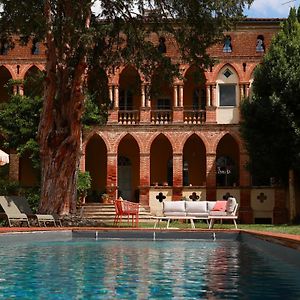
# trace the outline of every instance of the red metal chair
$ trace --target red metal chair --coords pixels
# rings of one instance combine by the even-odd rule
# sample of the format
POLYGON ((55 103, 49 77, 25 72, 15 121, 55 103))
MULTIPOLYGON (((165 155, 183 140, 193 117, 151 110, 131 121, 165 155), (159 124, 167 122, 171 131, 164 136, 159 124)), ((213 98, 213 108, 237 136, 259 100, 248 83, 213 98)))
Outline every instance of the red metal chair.
POLYGON ((129 224, 129 219, 131 216, 132 220, 132 227, 138 227, 139 211, 139 204, 128 201, 121 198, 118 199, 114 201, 115 208, 115 212, 114 225, 120 225, 122 221, 123 216, 127 216, 127 221, 129 224))

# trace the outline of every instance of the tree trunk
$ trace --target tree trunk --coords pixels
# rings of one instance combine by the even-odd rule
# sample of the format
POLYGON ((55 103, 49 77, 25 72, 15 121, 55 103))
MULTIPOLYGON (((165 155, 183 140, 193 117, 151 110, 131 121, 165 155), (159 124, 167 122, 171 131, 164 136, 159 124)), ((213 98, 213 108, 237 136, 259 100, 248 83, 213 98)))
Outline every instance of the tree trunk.
POLYGON ((290 221, 294 221, 294 220, 296 216, 296 206, 295 189, 295 180, 294 171, 295 170, 291 169, 289 171, 289 213, 290 221))
MULTIPOLYGON (((72 32, 68 30, 68 23, 65 24, 61 31, 63 36, 61 39, 56 39, 52 30, 52 16, 50 2, 49 0, 45 2, 45 15, 47 19, 48 28, 46 37, 47 43, 47 58, 45 86, 43 108, 40 121, 38 136, 40 147, 41 169, 41 199, 39 209, 39 213, 57 213, 61 215, 72 213, 76 211, 77 189, 77 175, 81 152, 81 119, 83 111, 84 99, 84 94, 83 90, 87 66, 85 49, 80 49, 80 55, 76 55, 76 63, 74 63, 74 53, 68 50, 71 42, 72 32)), ((71 14, 71 6, 69 5, 66 12, 71 14)), ((85 25, 89 27, 89 14, 85 25)))

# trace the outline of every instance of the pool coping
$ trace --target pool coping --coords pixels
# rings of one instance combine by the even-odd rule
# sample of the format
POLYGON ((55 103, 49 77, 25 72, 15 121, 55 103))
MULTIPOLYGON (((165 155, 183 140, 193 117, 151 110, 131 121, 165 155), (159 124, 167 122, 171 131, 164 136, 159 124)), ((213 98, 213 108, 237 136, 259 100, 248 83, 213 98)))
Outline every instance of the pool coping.
POLYGON ((77 232, 117 232, 122 232, 126 233, 135 232, 153 233, 154 232, 163 233, 168 232, 184 234, 185 232, 191 234, 195 233, 199 234, 202 233, 211 234, 216 233, 220 233, 224 234, 229 233, 233 234, 246 233, 266 241, 282 245, 300 251, 300 235, 280 233, 261 231, 241 229, 174 229, 164 229, 142 228, 124 228, 102 227, 36 227, 0 227, 0 235, 4 234, 38 232, 51 232, 55 231, 60 232, 60 231, 77 232))

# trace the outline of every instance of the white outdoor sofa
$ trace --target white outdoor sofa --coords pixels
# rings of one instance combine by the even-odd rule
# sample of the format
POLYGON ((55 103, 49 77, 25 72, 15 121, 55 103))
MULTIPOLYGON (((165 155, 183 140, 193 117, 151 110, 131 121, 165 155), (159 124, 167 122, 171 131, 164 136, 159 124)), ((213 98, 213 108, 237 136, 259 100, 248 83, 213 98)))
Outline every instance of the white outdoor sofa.
POLYGON ((154 216, 155 221, 154 228, 160 225, 160 221, 167 221, 167 230, 169 227, 171 220, 190 220, 191 228, 195 229, 194 220, 206 220, 210 230, 213 227, 215 220, 232 219, 234 223, 236 228, 237 211, 238 205, 235 198, 228 198, 234 200, 227 200, 226 207, 229 210, 223 211, 212 211, 218 201, 167 201, 163 202, 163 212, 162 216, 154 216))
POLYGON ((232 197, 228 199, 226 205, 226 211, 211 211, 208 217, 209 221, 209 229, 212 229, 214 225, 215 220, 220 220, 222 223, 222 220, 232 220, 234 224, 236 229, 237 229, 237 225, 236 221, 238 217, 237 213, 238 211, 238 203, 237 203, 235 198, 232 197))

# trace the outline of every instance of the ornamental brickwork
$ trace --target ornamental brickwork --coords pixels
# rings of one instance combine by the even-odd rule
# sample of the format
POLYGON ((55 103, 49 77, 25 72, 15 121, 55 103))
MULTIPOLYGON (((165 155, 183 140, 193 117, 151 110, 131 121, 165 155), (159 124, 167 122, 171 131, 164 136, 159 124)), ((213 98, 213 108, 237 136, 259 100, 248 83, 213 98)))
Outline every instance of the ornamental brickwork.
MULTIPOLYGON (((261 61, 270 44, 272 38, 279 29, 279 19, 247 19, 237 25, 234 31, 227 32, 225 36, 230 36, 230 44, 220 43, 208 49, 209 54, 216 59, 215 65, 203 71, 203 80, 194 82, 195 66, 181 64, 180 69, 184 79, 175 78, 171 85, 163 82, 158 95, 151 97, 148 92, 149 83, 141 72, 133 66, 127 65, 105 71, 107 78, 107 94, 110 101, 107 124, 84 132, 80 168, 84 171, 89 171, 92 177, 92 192, 87 201, 100 201, 101 197, 95 196, 107 192, 111 199, 121 196, 149 207, 153 214, 158 193, 162 193, 165 197, 163 201, 178 200, 190 195, 198 195, 190 200, 218 200, 227 192, 236 197, 240 205, 240 221, 247 223, 264 221, 278 223, 287 221, 286 192, 270 186, 253 187, 251 177, 246 168, 248 156, 239 133, 240 111, 240 104, 243 98, 250 95, 254 69, 261 61), (262 203, 257 197, 263 192, 267 200, 262 203)), ((3 85, 10 79, 23 80, 30 70, 44 70, 45 62, 45 46, 41 43, 37 52, 33 53, 30 44, 26 47, 17 45, 5 55, 0 55, 0 101, 8 101, 3 85)), ((19 174, 30 172, 11 154, 10 178, 22 181, 19 174)), ((171 38, 166 36, 166 55, 179 62, 180 58, 171 38)), ((24 94, 22 82, 15 81, 14 93, 24 94)), ((157 44, 159 37, 152 35, 152 41, 157 44)), ((34 180, 25 180, 26 185, 34 184, 34 180)))

